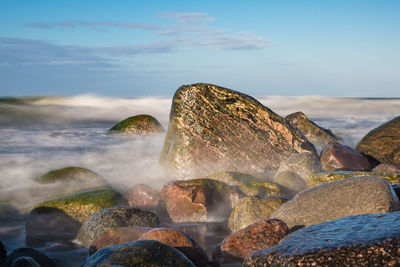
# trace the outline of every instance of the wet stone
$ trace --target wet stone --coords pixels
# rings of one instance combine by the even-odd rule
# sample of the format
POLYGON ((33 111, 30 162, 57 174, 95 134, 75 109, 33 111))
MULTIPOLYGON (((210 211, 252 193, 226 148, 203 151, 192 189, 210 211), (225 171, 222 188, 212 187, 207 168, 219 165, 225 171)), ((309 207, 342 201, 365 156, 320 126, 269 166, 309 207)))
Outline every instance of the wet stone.
POLYGON ((247 256, 256 251, 274 246, 284 237, 289 233, 289 228, 283 221, 275 219, 262 220, 250 225, 245 228, 226 237, 217 248, 213 254, 213 262, 219 265, 224 264, 243 261, 247 256))
POLYGON ((390 185, 385 180, 375 177, 353 177, 325 184, 302 191, 293 197, 293 199, 285 203, 271 215, 271 218, 277 218, 282 220, 287 223, 290 228, 296 227, 309 226, 315 224, 348 216, 361 214, 374 213, 390 212, 398 210, 398 199, 390 185))
POLYGON ((142 114, 127 118, 113 126, 108 132, 113 134, 128 135, 150 135, 160 133, 165 131, 165 130, 156 118, 155 118, 150 115, 142 114))
POLYGON ((394 213, 370 214, 352 216, 326 222, 307 227, 294 232, 283 239, 276 246, 253 253, 246 259, 243 265, 247 267, 254 266, 400 266, 400 212, 392 212, 394 213))
POLYGON ((306 181, 308 179, 309 175, 313 173, 317 173, 322 171, 322 167, 319 158, 316 154, 311 153, 307 153, 294 153, 288 158, 281 162, 281 163, 275 177, 279 176, 283 172, 290 172, 294 173, 306 181))
POLYGON ((159 200, 161 199, 160 192, 145 184, 139 184, 130 189, 128 195, 128 201, 130 206, 133 207, 156 207, 158 203, 159 200))
POLYGON ((20 248, 15 250, 10 254, 9 254, 5 263, 5 267, 29 266, 36 267, 56 267, 56 265, 54 261, 46 255, 35 249, 31 248, 20 248), (18 262, 19 261, 18 265, 14 265, 18 262), (28 264, 26 265, 22 265, 23 263, 28 264))
POLYGON ((84 246, 89 247, 91 243, 101 235, 107 231, 121 227, 137 226, 144 227, 159 227, 159 220, 157 216, 153 213, 148 211, 143 211, 138 209, 127 207, 113 207, 111 208, 105 209, 94 214, 82 225, 77 236, 77 240, 84 246))
POLYGON ((325 171, 335 171, 340 169, 344 170, 357 171, 367 171, 371 169, 371 166, 367 158, 359 152, 351 147, 334 142, 330 142, 323 150, 320 158, 322 166, 325 171))
POLYGON ((382 163, 378 165, 373 169, 372 168, 372 172, 390 173, 400 173, 400 166, 398 165, 383 163, 382 163))
POLYGON ((254 98, 236 91, 210 84, 200 83, 181 86, 174 95, 170 115, 170 120, 160 160, 167 170, 181 178, 196 177, 203 177, 211 173, 222 171, 231 171, 249 173, 262 173, 265 168, 272 169, 279 167, 280 162, 288 157, 293 153, 307 152, 316 153, 314 146, 308 141, 298 129, 293 127, 283 118, 264 106, 254 98))
POLYGON ((113 266, 120 266, 131 267, 141 266, 145 267, 158 266, 193 267, 196 266, 180 251, 166 244, 153 240, 139 240, 133 242, 105 247, 86 259, 81 265, 81 267, 113 266))
POLYGON ((173 229, 161 228, 156 228, 145 233, 141 236, 140 240, 155 240, 164 243, 173 247, 179 250, 185 255, 198 267, 206 267, 208 263, 208 257, 206 253, 200 245, 189 235, 181 231, 173 229))
POLYGON ((22 222, 23 222, 24 219, 20 212, 13 206, 11 204, 5 203, 0 203, 0 226, 9 226, 16 225, 22 222))

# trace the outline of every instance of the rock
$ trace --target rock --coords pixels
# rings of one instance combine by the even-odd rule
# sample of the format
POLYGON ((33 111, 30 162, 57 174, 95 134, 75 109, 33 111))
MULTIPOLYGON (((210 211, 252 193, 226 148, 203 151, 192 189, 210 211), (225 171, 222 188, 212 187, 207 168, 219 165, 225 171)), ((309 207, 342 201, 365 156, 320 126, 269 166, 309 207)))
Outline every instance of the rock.
POLYGON ((154 228, 148 227, 121 227, 119 228, 112 229, 105 232, 93 241, 89 248, 89 255, 93 254, 98 250, 111 245, 120 244, 137 240, 145 233, 149 231, 154 228))
POLYGON ((243 173, 237 172, 219 172, 206 176, 208 178, 220 181, 230 186, 236 186, 244 193, 249 196, 264 196, 279 195, 283 194, 282 189, 279 185, 269 182, 264 181, 250 174, 243 173))
POLYGON ((322 167, 317 155, 309 153, 295 153, 285 160, 281 162, 277 174, 278 176, 282 172, 289 171, 294 173, 301 177, 302 179, 307 180, 310 174, 320 172, 322 171, 322 167))
POLYGON ((160 193, 159 191, 154 189, 147 185, 143 184, 135 185, 135 186, 129 190, 128 197, 129 205, 132 207, 154 207, 158 205, 158 202, 161 198, 160 193))
POLYGON ((306 137, 312 143, 317 146, 323 146, 328 143, 332 141, 336 141, 341 142, 342 140, 341 138, 333 134, 329 129, 325 129, 315 124, 313 121, 309 120, 307 116, 302 112, 296 112, 286 116, 286 120, 293 126, 299 129, 306 137))
POLYGON ((372 172, 391 173, 400 173, 400 166, 395 165, 391 164, 382 163, 376 166, 376 167, 372 169, 372 172))
POLYGON ((290 171, 282 171, 284 172, 280 172, 275 175, 274 180, 275 182, 283 187, 287 188, 288 190, 292 192, 292 195, 307 188, 307 184, 306 181, 297 174, 290 171))
POLYGON ((196 267, 183 253, 176 249, 163 243, 153 240, 142 240, 116 245, 103 248, 85 260, 80 267, 113 266, 123 266, 127 267, 146 266, 165 266, 188 267, 196 267))
POLYGON ((44 254, 40 252, 37 250, 30 248, 20 248, 15 250, 9 255, 8 256, 5 265, 5 267, 29 266, 40 267, 56 267, 56 265, 54 261, 44 254), (28 264, 32 264, 30 265, 20 265, 24 263, 28 264))
POLYGON ((348 216, 361 214, 390 212, 398 210, 398 199, 391 187, 385 180, 376 177, 367 176, 363 177, 354 177, 332 182, 308 189, 299 193, 291 200, 285 203, 271 215, 271 218, 275 218, 283 220, 290 228, 302 226, 307 226, 348 216))
POLYGON ((123 197, 122 195, 114 190, 109 188, 104 188, 106 189, 91 190, 60 197, 37 204, 35 207, 51 207, 56 208, 63 211, 74 219, 80 222, 80 223, 84 223, 91 215, 101 210, 114 206, 124 206, 128 205, 127 201, 123 197))
POLYGON ((18 224, 22 222, 23 222, 24 218, 16 208, 10 204, 6 203, 0 203, 0 227, 3 226, 8 226, 18 224))
POLYGON ((262 173, 266 167, 272 169, 279 167, 280 162, 288 157, 293 153, 307 152, 316 153, 313 145, 296 129, 289 125, 287 121, 251 97, 241 93, 214 85, 202 83, 182 86, 177 90, 173 98, 170 116, 170 121, 160 161, 171 172, 182 178, 193 177, 201 177, 218 171, 231 171, 249 173, 262 173))
POLYGON ((287 236, 279 242, 276 246, 253 253, 247 258, 243 264, 244 267, 259 266, 400 266, 400 212, 393 212, 393 213, 375 214, 356 215, 322 223, 301 229, 287 236))
POLYGON ((3 243, 0 240, 0 266, 3 266, 4 262, 5 263, 7 256, 7 251, 3 243))
POLYGON ((173 247, 177 249, 181 252, 191 261, 198 267, 206 267, 208 263, 208 257, 206 253, 202 248, 192 237, 185 233, 181 231, 173 229, 161 228, 156 228, 145 233, 141 236, 140 240, 155 240, 163 243, 173 247))
POLYGON ((161 196, 166 205, 167 211, 173 222, 192 222, 215 221, 224 220, 228 218, 232 208, 239 198, 239 194, 233 189, 224 183, 211 179, 193 179, 195 180, 179 181, 171 181, 164 185, 161 191, 161 196))
POLYGON ((381 173, 371 172, 351 171, 337 171, 333 172, 323 172, 319 173, 311 174, 308 181, 308 187, 312 187, 316 186, 333 181, 341 180, 341 179, 359 176, 372 176, 381 178, 385 180, 391 184, 400 183, 400 174, 392 173, 381 173))
POLYGON ((386 163, 391 164, 400 165, 400 116, 399 116, 387 122, 372 130, 365 136, 362 139, 357 146, 356 149, 363 154, 371 157, 377 160, 382 163, 386 163))
POLYGON ((77 236, 77 240, 83 245, 87 247, 96 239, 101 235, 107 231, 121 227, 137 226, 144 227, 159 227, 159 221, 158 217, 154 214, 150 212, 128 207, 112 207, 100 211, 95 213, 89 217, 81 227, 77 236))
POLYGON ((323 150, 320 157, 322 166, 325 171, 348 170, 346 171, 367 171, 371 169, 371 166, 367 158, 360 153, 356 150, 348 146, 344 145, 334 142, 330 142, 323 150))
POLYGON ((251 197, 245 197, 239 200, 237 204, 233 208, 229 219, 228 226, 231 231, 237 231, 242 229, 256 222, 267 218, 284 203, 288 200, 281 197, 273 197, 261 198, 255 197, 249 196, 251 197))
POLYGON ((158 120, 153 117, 149 115, 136 115, 123 120, 112 127, 109 131, 109 133, 115 133, 123 135, 150 135, 163 132, 166 130, 162 126, 158 121, 158 120))
POLYGON ((79 167, 68 167, 50 171, 36 179, 35 181, 40 184, 48 184, 60 182, 70 182, 83 183, 100 184, 104 184, 104 180, 96 173, 88 169, 83 168, 79 167))
POLYGON ((226 237, 216 249, 213 255, 213 263, 217 262, 219 265, 243 261, 247 256, 256 251, 274 246, 284 237, 289 233, 289 228, 283 221, 275 219, 271 220, 265 219, 267 220, 262 220, 250 225, 245 228, 226 237))
POLYGON ((52 207, 38 207, 31 210, 28 215, 26 219, 25 225, 26 235, 26 244, 29 246, 37 246, 42 245, 46 242, 51 241, 56 241, 73 240, 76 236, 81 225, 81 223, 77 221, 70 216, 62 210, 52 207))

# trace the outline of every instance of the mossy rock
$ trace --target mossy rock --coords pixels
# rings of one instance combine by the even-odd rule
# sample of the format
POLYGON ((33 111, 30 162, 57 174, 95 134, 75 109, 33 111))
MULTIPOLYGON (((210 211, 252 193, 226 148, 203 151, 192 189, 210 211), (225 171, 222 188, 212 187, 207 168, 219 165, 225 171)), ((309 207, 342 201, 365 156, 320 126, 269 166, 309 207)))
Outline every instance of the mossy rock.
POLYGON ((283 204, 288 200, 281 197, 269 197, 265 198, 251 197, 244 197, 238 201, 238 202, 233 208, 229 219, 228 226, 231 231, 238 231, 244 228, 249 225, 254 223, 260 220, 269 218, 269 216, 283 204))
MULTIPOLYGON (((43 175, 37 178, 35 181, 40 184, 51 184, 59 182, 70 182, 86 184, 90 183, 99 187, 105 187, 106 183, 97 173, 85 168, 77 167, 72 166, 50 171, 43 175)), ((89 189, 88 187, 84 189, 89 189)))
POLYGON ((351 171, 337 171, 335 172, 323 172, 319 173, 311 174, 308 183, 308 187, 312 187, 320 185, 326 183, 346 178, 360 176, 372 176, 384 179, 391 184, 400 183, 400 173, 385 173, 373 172, 351 171))
POLYGON ((166 130, 162 126, 158 121, 158 120, 153 117, 149 115, 136 115, 123 120, 112 127, 109 131, 109 133, 113 133, 125 135, 149 135, 163 132, 166 130))
POLYGON ((236 172, 218 172, 207 176, 207 178, 214 179, 225 183, 230 186, 236 186, 244 193, 249 196, 264 196, 281 195, 282 193, 281 187, 279 185, 269 182, 263 181, 256 177, 252 175, 244 173, 236 172))
POLYGON ((42 207, 50 207, 57 208, 63 211, 76 220, 82 223, 86 221, 91 215, 99 211, 110 207, 124 205, 128 205, 127 201, 126 201, 122 195, 114 190, 109 188, 101 189, 81 192, 61 197, 56 198, 51 200, 45 201, 34 206, 33 208, 42 207))

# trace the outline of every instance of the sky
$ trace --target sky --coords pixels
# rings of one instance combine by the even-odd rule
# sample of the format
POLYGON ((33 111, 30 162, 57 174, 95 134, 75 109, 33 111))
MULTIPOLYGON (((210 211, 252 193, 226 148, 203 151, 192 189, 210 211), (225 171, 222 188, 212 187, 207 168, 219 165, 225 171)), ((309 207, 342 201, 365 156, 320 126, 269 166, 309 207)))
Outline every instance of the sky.
POLYGON ((141 97, 154 96, 171 97, 180 85, 202 82, 211 83, 243 92, 255 96, 281 95, 286 96, 318 95, 323 96, 384 97, 400 97, 400 0, 379 0, 275 1, 206 0, 198 1, 153 0, 149 1, 123 0, 65 0, 0 0, 0 96, 16 96, 71 95, 90 94, 119 97, 141 97))

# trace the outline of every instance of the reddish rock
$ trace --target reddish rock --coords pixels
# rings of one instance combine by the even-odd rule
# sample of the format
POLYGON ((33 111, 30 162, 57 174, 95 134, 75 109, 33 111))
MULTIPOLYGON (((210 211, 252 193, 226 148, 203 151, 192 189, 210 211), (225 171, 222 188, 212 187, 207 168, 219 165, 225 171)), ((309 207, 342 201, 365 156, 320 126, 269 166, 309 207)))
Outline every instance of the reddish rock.
POLYGON ((330 142, 324 149, 321 154, 320 160, 323 168, 326 171, 344 170, 361 171, 367 171, 371 169, 371 166, 367 158, 362 155, 361 153, 350 147, 334 142, 330 142))
POLYGON ((376 166, 376 167, 372 169, 372 172, 392 173, 400 173, 400 166, 399 166, 392 164, 382 163, 376 166))
POLYGON ((181 231, 173 229, 161 228, 156 228, 146 233, 141 236, 140 240, 155 240, 166 244, 176 248, 184 254, 198 267, 207 266, 208 260, 207 255, 200 245, 189 235, 181 231))
POLYGON ((199 222, 224 220, 228 218, 234 205, 239 199, 239 194, 232 188, 222 182, 211 179, 193 179, 195 180, 177 181, 172 181, 164 185, 161 192, 161 196, 166 205, 167 211, 173 222, 199 222))
POLYGON ((250 225, 245 228, 226 237, 213 253, 213 260, 217 265, 243 261, 250 254, 257 251, 274 246, 284 237, 288 234, 289 229, 285 222, 278 219, 265 219, 267 220, 262 220, 250 225))
POLYGON ((111 245, 120 244, 128 242, 137 240, 145 233, 153 229, 154 228, 148 227, 121 227, 119 228, 113 229, 106 232, 97 238, 93 241, 89 248, 89 255, 91 255, 100 249, 111 245))
POLYGON ((129 205, 132 207, 153 207, 157 206, 158 202, 161 198, 160 196, 160 192, 145 184, 139 184, 134 186, 134 187, 130 189, 128 197, 129 205))

